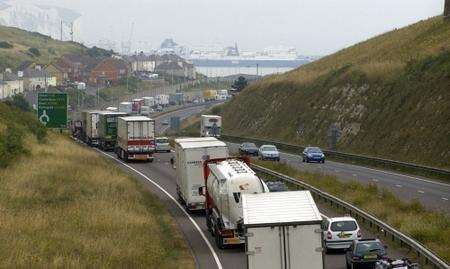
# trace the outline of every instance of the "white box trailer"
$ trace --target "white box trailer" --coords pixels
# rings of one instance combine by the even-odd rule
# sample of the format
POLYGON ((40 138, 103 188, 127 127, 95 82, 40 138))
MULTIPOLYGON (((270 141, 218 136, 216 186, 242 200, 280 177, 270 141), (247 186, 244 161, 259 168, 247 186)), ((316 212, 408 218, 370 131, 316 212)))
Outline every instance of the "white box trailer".
POLYGON ((117 144, 116 152, 118 157, 124 160, 136 160, 153 161, 153 154, 155 151, 155 122, 153 119, 143 116, 131 116, 127 117, 118 117, 117 144))
POLYGON ((222 124, 222 117, 217 115, 201 115, 201 117, 200 136, 205 137, 220 137, 222 124))
POLYGON ((124 112, 128 114, 131 114, 132 112, 132 103, 130 102, 121 102, 119 105, 119 110, 120 112, 124 112))
POLYGON ((322 246, 322 232, 321 228, 322 218, 320 213, 309 191, 292 191, 290 192, 276 192, 257 194, 244 194, 242 198, 247 260, 247 268, 252 269, 324 269, 324 254, 322 246))
POLYGON ((203 174, 203 161, 215 158, 225 158, 229 156, 228 146, 225 143, 214 138, 181 138, 179 139, 175 139, 175 159, 177 179, 177 193, 179 197, 183 202, 188 210, 203 210, 205 207, 205 197, 199 193, 199 188, 205 185, 203 174))
POLYGON ((149 107, 151 108, 156 106, 156 102, 154 97, 143 97, 144 101, 144 105, 149 107))
POLYGON ((88 110, 86 111, 82 111, 82 123, 83 129, 82 136, 82 140, 90 146, 94 146, 98 145, 98 130, 97 128, 99 120, 99 113, 103 112, 100 110, 88 110))

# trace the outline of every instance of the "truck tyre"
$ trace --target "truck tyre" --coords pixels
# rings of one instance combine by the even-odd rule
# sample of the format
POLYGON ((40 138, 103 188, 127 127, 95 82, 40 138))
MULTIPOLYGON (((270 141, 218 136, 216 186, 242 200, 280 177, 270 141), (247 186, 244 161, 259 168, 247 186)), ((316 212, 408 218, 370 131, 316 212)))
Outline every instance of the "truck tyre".
POLYGON ((207 212, 206 210, 206 225, 208 230, 211 234, 212 235, 214 236, 214 233, 211 231, 213 231, 212 228, 211 215, 208 210, 207 212))
POLYGON ((123 153, 123 157, 126 163, 127 162, 128 163, 130 161, 128 157, 129 157, 127 151, 126 153, 123 149, 122 151, 123 153))
POLYGON ((223 241, 223 237, 219 234, 217 228, 215 234, 215 238, 216 246, 220 249, 224 249, 223 241))

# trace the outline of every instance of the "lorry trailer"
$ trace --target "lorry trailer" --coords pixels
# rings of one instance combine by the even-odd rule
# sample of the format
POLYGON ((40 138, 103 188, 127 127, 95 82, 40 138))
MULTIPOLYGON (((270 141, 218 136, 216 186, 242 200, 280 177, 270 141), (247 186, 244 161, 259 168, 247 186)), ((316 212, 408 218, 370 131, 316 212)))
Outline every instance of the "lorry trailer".
POLYGON ((82 111, 81 115, 83 128, 82 131, 82 140, 87 144, 90 146, 97 146, 98 144, 98 132, 97 127, 99 119, 99 114, 103 111, 97 110, 85 110, 87 111, 82 111))
POLYGON ((206 197, 206 207, 205 212, 206 218, 206 222, 208 229, 215 238, 215 241, 218 248, 223 248, 228 245, 239 245, 245 243, 243 224, 242 194, 258 194, 270 192, 266 185, 247 164, 249 159, 244 157, 240 158, 210 159, 204 162, 204 169, 205 187, 201 191, 206 197))
POLYGON ((321 228, 322 218, 310 192, 308 191, 288 191, 286 192, 275 192, 255 194, 251 194, 247 193, 242 195, 243 218, 243 222, 246 245, 247 269, 324 269, 324 252, 322 246, 322 232, 321 228))
POLYGON ((99 148, 106 151, 109 150, 114 150, 116 144, 117 136, 117 121, 118 117, 126 116, 126 112, 103 111, 99 113, 99 119, 97 128, 98 130, 98 140, 99 148))
POLYGON ((132 103, 130 102, 121 102, 119 105, 119 110, 120 112, 124 112, 128 114, 131 114, 132 112, 132 103))
POLYGON ((203 170, 203 161, 213 158, 225 158, 229 156, 228 148, 225 143, 214 138, 182 138, 180 139, 175 139, 175 156, 177 188, 177 193, 179 198, 183 203, 188 211, 204 210, 205 206, 205 197, 198 192, 199 188, 204 185, 203 170))
POLYGON ((205 137, 220 137, 221 133, 222 121, 222 117, 217 115, 201 115, 201 117, 200 136, 205 137))
POLYGON ((118 157, 126 161, 133 160, 153 161, 153 154, 155 151, 155 122, 153 119, 143 116, 130 116, 126 117, 118 117, 117 134, 117 145, 115 150, 118 157))

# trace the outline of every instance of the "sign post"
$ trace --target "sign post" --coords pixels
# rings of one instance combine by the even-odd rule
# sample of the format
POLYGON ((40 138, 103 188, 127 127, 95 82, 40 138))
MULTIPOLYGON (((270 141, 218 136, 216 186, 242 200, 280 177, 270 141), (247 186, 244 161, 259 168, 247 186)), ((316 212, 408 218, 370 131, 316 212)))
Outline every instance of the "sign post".
POLYGON ((67 128, 67 106, 68 102, 66 93, 48 93, 44 92, 42 93, 38 93, 38 103, 37 116, 40 122, 48 128, 67 128))

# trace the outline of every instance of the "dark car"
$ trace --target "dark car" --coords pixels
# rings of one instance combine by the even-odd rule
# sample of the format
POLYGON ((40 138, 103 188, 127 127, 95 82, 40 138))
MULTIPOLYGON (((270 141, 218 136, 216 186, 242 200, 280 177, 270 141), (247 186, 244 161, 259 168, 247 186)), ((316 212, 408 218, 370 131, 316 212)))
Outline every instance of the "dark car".
POLYGON ((284 183, 280 181, 267 181, 266 184, 270 192, 279 192, 288 191, 288 188, 285 183, 284 183))
POLYGON ((325 156, 321 149, 317 147, 306 147, 303 152, 302 154, 303 162, 308 162, 306 163, 313 162, 317 162, 324 163, 325 161, 325 156))
POLYGON ((244 143, 242 143, 239 147, 239 154, 243 155, 247 155, 258 156, 258 148, 254 143, 246 142, 244 143))
POLYGON ((346 261, 347 269, 355 269, 368 268, 372 269, 376 266, 374 265, 381 260, 387 259, 386 252, 385 248, 379 239, 362 239, 358 240, 354 240, 350 247, 346 253, 346 261))

